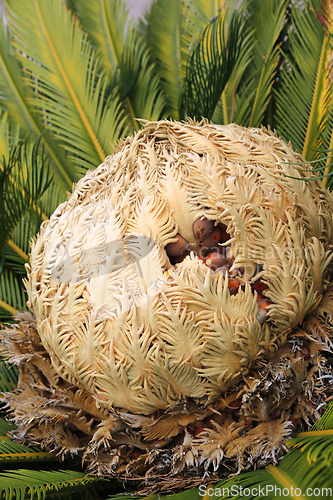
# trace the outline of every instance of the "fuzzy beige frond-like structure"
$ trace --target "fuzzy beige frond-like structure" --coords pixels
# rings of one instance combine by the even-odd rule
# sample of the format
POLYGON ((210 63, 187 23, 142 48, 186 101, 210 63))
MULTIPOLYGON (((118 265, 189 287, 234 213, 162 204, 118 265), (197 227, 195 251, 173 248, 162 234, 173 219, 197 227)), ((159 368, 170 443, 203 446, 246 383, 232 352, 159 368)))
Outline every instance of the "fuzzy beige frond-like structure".
POLYGON ((333 198, 311 170, 304 172, 303 158, 269 130, 215 125, 207 122, 145 122, 141 131, 123 141, 113 155, 79 181, 68 201, 59 206, 33 243, 26 284, 32 316, 20 315, 17 324, 2 331, 2 353, 21 368, 18 391, 3 395, 18 427, 15 437, 65 453, 81 453, 92 472, 127 478, 144 478, 151 491, 162 483, 174 487, 214 480, 239 470, 278 461, 286 449, 286 441, 300 428, 308 426, 319 415, 324 403, 331 394, 332 314, 333 198))

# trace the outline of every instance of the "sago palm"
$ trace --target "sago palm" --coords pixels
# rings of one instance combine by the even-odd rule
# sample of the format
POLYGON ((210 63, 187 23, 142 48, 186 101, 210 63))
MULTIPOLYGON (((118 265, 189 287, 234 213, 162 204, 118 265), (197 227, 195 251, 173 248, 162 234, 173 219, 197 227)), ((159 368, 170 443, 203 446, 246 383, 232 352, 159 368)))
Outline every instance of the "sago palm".
MULTIPOLYGON (((1 179, 1 242, 0 312, 2 321, 11 321, 16 311, 25 311, 27 296, 21 281, 26 275, 24 265, 29 262, 30 242, 40 226, 67 197, 66 192, 89 170, 95 169, 108 155, 127 147, 128 142, 116 143, 139 130, 146 122, 169 118, 176 120, 209 118, 213 123, 225 125, 234 122, 245 127, 269 126, 312 164, 330 188, 330 151, 333 146, 333 114, 331 89, 333 4, 330 0, 305 2, 284 0, 205 1, 156 0, 143 23, 135 26, 128 18, 124 4, 114 0, 90 2, 83 0, 6 0, 6 21, 0 28, 0 85, 2 109, 0 127, 1 179)), ((91 493, 92 498, 105 498, 121 488, 115 481, 86 475, 79 462, 67 458, 61 469, 55 456, 36 447, 37 436, 31 447, 10 440, 6 434, 13 426, 2 419, 1 456, 4 470, 0 475, 0 495, 5 499, 11 492, 17 495, 72 495, 91 493), (20 468, 7 471, 13 459, 20 468), (40 465, 47 458, 50 466, 40 465)), ((329 412, 312 434, 302 433, 290 443, 294 448, 278 464, 259 471, 240 474, 237 479, 224 479, 223 487, 258 485, 309 487, 333 486, 328 471, 332 460, 330 430, 333 422, 329 412)), ((313 178, 309 165, 301 165, 299 171, 286 162, 284 172, 304 180, 289 180, 295 191, 301 183, 313 178)), ((17 378, 16 369, 3 364, 1 368, 1 392, 13 391, 17 378)), ((20 320, 35 350, 33 319, 24 313, 20 320)), ((200 491, 194 489, 173 495, 180 500, 200 497, 200 491)), ((120 422, 127 425, 130 433, 140 426, 126 417, 120 422)), ((178 488, 190 484, 185 475, 183 482, 174 483, 178 488)), ((89 291, 83 289, 77 293, 81 302, 89 291)), ((108 389, 98 392, 103 405, 108 389)), ((196 422, 208 418, 204 410, 196 422)), ((290 154, 289 162, 294 163, 300 159, 290 154)), ((274 492, 268 491, 267 498, 274 498, 274 492)), ((24 423, 17 433, 24 435, 24 423)), ((150 144, 143 141, 148 155, 150 144)), ((29 287, 37 287, 33 277, 29 287)), ((93 172, 86 182, 93 182, 93 172)), ((322 201, 328 195, 321 191, 322 201)), ((129 460, 140 460, 139 455, 129 460)), ((167 489, 173 484, 166 481, 167 489)))

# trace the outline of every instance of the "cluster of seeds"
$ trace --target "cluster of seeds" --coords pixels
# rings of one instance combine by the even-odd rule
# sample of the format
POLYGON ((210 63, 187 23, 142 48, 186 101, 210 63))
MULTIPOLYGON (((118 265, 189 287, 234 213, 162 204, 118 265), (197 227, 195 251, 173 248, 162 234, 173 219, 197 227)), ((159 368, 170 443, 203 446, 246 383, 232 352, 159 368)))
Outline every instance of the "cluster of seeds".
MULTIPOLYGON (((193 252, 208 267, 217 274, 222 273, 223 276, 228 276, 228 287, 231 295, 235 295, 242 286, 238 278, 244 275, 244 267, 233 268, 234 258, 231 251, 230 236, 225 225, 216 221, 203 218, 199 218, 193 224, 192 228, 194 237, 200 243, 194 244, 186 240, 181 234, 176 235, 177 241, 167 244, 165 249, 171 264, 175 265, 181 262, 193 252)), ((263 295, 267 285, 258 279, 251 284, 251 288, 256 295, 258 310, 257 319, 262 325, 265 321, 267 316, 268 308, 271 303, 271 301, 263 295)))

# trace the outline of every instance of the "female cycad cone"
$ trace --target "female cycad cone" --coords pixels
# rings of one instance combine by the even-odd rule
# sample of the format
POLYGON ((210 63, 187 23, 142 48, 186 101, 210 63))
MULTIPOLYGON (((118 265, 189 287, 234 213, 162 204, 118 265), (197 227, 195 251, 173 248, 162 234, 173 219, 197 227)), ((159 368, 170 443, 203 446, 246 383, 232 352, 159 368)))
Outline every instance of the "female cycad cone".
POLYGON ((270 131, 203 123, 149 122, 133 137, 127 138, 105 162, 78 183, 68 201, 58 207, 33 244, 26 285, 32 314, 19 314, 19 323, 2 331, 2 352, 20 367, 19 391, 3 395, 18 427, 15 437, 65 453, 82 454, 91 472, 144 479, 151 490, 160 485, 179 487, 217 479, 235 471, 276 461, 286 449, 285 442, 298 430, 306 427, 321 414, 319 409, 331 393, 330 363, 332 336, 329 326, 333 304, 332 279, 332 197, 312 172, 303 172, 302 158, 270 131))

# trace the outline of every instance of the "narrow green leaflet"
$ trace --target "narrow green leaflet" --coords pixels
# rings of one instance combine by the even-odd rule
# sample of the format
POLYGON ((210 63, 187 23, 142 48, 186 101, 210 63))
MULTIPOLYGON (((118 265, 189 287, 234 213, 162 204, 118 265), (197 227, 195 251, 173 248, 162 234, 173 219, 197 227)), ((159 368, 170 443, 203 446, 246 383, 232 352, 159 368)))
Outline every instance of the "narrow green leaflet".
MULTIPOLYGON (((37 232, 42 221, 41 211, 37 205, 40 198, 45 194, 51 183, 47 158, 39 140, 35 144, 19 142, 18 127, 8 127, 7 114, 3 114, 0 121, 0 151, 3 161, 0 165, 0 225, 1 229, 0 236, 0 317, 2 321, 9 320, 11 315, 15 314, 17 310, 25 310, 27 297, 23 286, 22 279, 27 274, 24 265, 28 258, 29 246, 31 239, 37 232)), ((63 192, 62 188, 59 183, 59 192, 63 192)))
MULTIPOLYGON (((232 68, 230 76, 219 101, 216 107, 212 118, 214 123, 228 124, 233 122, 242 124, 244 115, 250 107, 253 94, 244 95, 241 91, 245 79, 253 58, 253 53, 256 42, 254 36, 254 31, 251 25, 246 18, 250 2, 246 0, 242 2, 237 2, 237 9, 243 20, 242 35, 240 41, 239 55, 232 68)), ((235 0, 228 1, 228 8, 226 14, 226 21, 229 23, 235 8, 235 0)))
MULTIPOLYGON (((292 20, 293 30, 289 36, 289 53, 286 57, 286 62, 281 73, 281 84, 276 93, 276 104, 277 108, 276 119, 278 133, 291 142, 294 148, 305 156, 307 160, 313 159, 316 154, 315 150, 321 143, 320 135, 329 117, 327 113, 329 95, 331 88, 329 72, 328 58, 332 56, 332 41, 330 35, 324 33, 323 26, 317 17, 315 11, 320 12, 321 8, 320 0, 313 0, 305 10, 299 0, 293 4, 292 13, 292 20)), ((329 112, 332 113, 332 105, 329 112)))
POLYGON ((22 311, 26 310, 26 303, 27 297, 24 290, 21 276, 14 272, 10 269, 4 268, 0 274, 0 321, 8 321, 11 315, 15 314, 18 311, 22 311))
MULTIPOLYGON (((0 105, 3 109, 7 110, 11 120, 16 126, 21 128, 21 134, 30 135, 31 140, 37 140, 43 131, 44 127, 37 113, 28 102, 31 97, 30 88, 22 83, 22 72, 19 63, 15 57, 16 52, 11 45, 7 30, 4 25, 4 20, 0 19, 0 105)), ((78 180, 78 176, 74 167, 70 161, 61 150, 47 132, 44 132, 43 140, 52 161, 52 167, 62 185, 63 190, 67 189, 71 186, 73 182, 78 180)))
MULTIPOLYGON (((186 20, 198 26, 202 32, 207 24, 213 20, 217 16, 219 12, 225 9, 232 9, 239 8, 241 2, 233 0, 185 0, 184 3, 188 9, 185 14, 186 20)), ((194 31, 197 26, 193 26, 194 31)))
MULTIPOLYGON (((145 45, 143 45, 140 53, 138 59, 140 66, 135 83, 126 100, 129 102, 134 118, 137 119, 157 120, 161 119, 165 108, 165 97, 160 88, 160 81, 156 73, 156 69, 155 64, 151 63, 149 51, 145 45)), ((140 128, 140 124, 136 121, 136 125, 135 128, 140 128)))
POLYGON ((182 54, 182 47, 184 43, 183 12, 183 2, 180 0, 157 0, 153 4, 148 16, 147 38, 152 54, 156 59, 157 69, 161 78, 161 85, 167 98, 167 112, 170 117, 175 119, 179 119, 179 104, 182 87, 182 80, 185 73, 185 68, 186 60, 182 54))
MULTIPOLYGON (((132 91, 139 74, 143 75, 144 71, 147 70, 147 60, 144 68, 141 61, 143 42, 133 22, 129 17, 125 2, 117 0, 111 2, 106 0, 99 0, 95 2, 70 0, 69 5, 78 16, 83 28, 87 33, 91 42, 98 50, 99 56, 108 75, 113 82, 113 86, 118 86, 118 92, 123 103, 127 117, 127 121, 131 130, 138 130, 139 124, 135 118, 140 117, 144 119, 144 115, 138 115, 129 93, 133 96, 140 95, 142 99, 150 99, 150 85, 132 91)), ((153 80, 159 80, 155 74, 153 80)))
MULTIPOLYGON (((322 14, 314 11, 318 19, 324 27, 324 33, 325 37, 322 49, 321 58, 324 62, 324 66, 321 65, 321 73, 322 81, 318 80, 317 89, 317 98, 320 110, 317 117, 320 119, 319 129, 321 133, 320 140, 320 157, 323 157, 327 151, 333 152, 333 96, 332 89, 333 67, 333 6, 332 2, 327 2, 322 5, 322 14), (324 90, 326 88, 326 95, 324 90)), ((333 182, 332 172, 333 172, 332 156, 326 157, 326 166, 324 174, 329 177, 324 177, 324 182, 327 188, 332 190, 333 182)))
MULTIPOLYGON (((323 499, 331 499, 333 494, 332 461, 332 451, 330 455, 331 462, 327 461, 327 454, 322 453, 325 448, 320 442, 318 444, 321 449, 321 455, 317 456, 317 460, 312 462, 308 460, 307 450, 299 449, 294 450, 286 455, 281 461, 278 468, 282 475, 290 479, 303 493, 305 498, 311 498, 315 497, 323 499)), ((332 449, 332 439, 326 441, 326 445, 332 449)))
POLYGON ((322 430, 333 429, 333 404, 331 401, 327 406, 324 413, 320 419, 312 426, 311 430, 313 431, 322 430))
POLYGON ((95 167, 103 161, 106 155, 112 153, 114 145, 124 132, 124 119, 116 94, 107 95, 106 90, 109 82, 102 70, 101 65, 96 53, 88 41, 77 20, 60 0, 16 0, 7 2, 14 47, 19 51, 21 64, 25 67, 28 75, 26 82, 33 87, 35 99, 33 104, 44 112, 44 119, 48 122, 48 127, 66 146, 78 165, 85 168, 95 167))
POLYGON ((101 60, 110 77, 117 70, 126 47, 133 46, 137 43, 138 33, 133 25, 133 21, 128 19, 128 10, 124 1, 118 0, 96 0, 92 1, 88 0, 68 0, 68 7, 79 17, 83 30, 87 32, 90 40, 94 47, 98 49, 101 60))
POLYGON ((198 41, 191 51, 188 60, 186 74, 183 84, 180 112, 182 119, 186 116, 199 119, 203 117, 211 119, 223 91, 238 60, 240 54, 241 42, 243 35, 242 24, 242 16, 236 11, 228 24, 226 20, 226 12, 224 9, 207 27, 198 41))
POLYGON ((274 0, 267 2, 264 0, 252 0, 250 3, 250 20, 256 41, 253 52, 253 62, 247 73, 244 85, 240 92, 244 95, 246 100, 253 94, 253 100, 249 109, 250 113, 246 121, 242 120, 242 124, 247 126, 256 127, 260 125, 262 121, 269 102, 272 96, 271 93, 275 75, 278 70, 280 38, 285 22, 286 11, 289 4, 289 0, 274 0))
POLYGON ((301 449, 302 453, 306 453, 307 462, 311 465, 319 460, 323 460, 328 466, 332 466, 333 462, 333 429, 328 429, 326 430, 305 432, 298 434, 300 435, 289 442, 291 447, 301 449))
POLYGON ((16 428, 14 424, 11 423, 7 420, 3 418, 0 418, 0 436, 4 436, 5 435, 12 430, 13 430, 16 428))
POLYGON ((22 500, 28 499, 32 500, 36 499, 40 500, 48 498, 86 499, 89 494, 93 497, 93 493, 97 494, 103 487, 103 480, 88 476, 81 472, 67 470, 67 471, 41 471, 19 469, 14 471, 5 471, 0 474, 0 499, 4 500, 16 498, 22 500))
MULTIPOLYGON (((16 367, 5 364, 2 358, 0 358, 0 392, 9 392, 16 388, 18 379, 18 371, 16 367)), ((0 431, 1 436, 2 435, 2 431, 0 431)))
POLYGON ((48 452, 44 452, 36 447, 29 447, 24 445, 20 443, 15 442, 7 436, 0 436, 0 465, 7 467, 9 463, 28 462, 56 461, 56 455, 48 452))
POLYGON ((37 141, 35 145, 23 145, 20 142, 16 147, 11 150, 8 162, 4 162, 0 171, 0 225, 1 229, 0 242, 0 257, 2 257, 6 245, 15 227, 22 218, 31 208, 35 206, 38 200, 48 188, 52 180, 49 174, 49 169, 44 151, 40 147, 40 141, 37 141))

